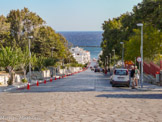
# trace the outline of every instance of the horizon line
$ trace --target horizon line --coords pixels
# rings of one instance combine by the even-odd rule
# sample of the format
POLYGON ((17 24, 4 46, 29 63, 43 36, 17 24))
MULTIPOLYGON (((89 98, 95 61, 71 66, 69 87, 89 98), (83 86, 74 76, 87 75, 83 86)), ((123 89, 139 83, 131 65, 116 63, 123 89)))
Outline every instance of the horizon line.
POLYGON ((101 30, 99 31, 88 31, 84 30, 86 31, 80 30, 82 31, 77 30, 75 31, 55 31, 58 32, 105 32, 101 30))

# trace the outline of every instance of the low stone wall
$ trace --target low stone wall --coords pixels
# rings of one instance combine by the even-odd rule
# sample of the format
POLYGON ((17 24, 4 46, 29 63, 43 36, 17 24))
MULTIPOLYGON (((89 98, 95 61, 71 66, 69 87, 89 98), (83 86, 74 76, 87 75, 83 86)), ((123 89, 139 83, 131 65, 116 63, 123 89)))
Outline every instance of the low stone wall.
POLYGON ((42 77, 44 78, 47 77, 51 77, 51 73, 50 70, 48 70, 40 72, 42 73, 42 77))
MULTIPOLYGON (((50 77, 50 70, 46 70, 44 71, 32 71, 31 74, 31 79, 34 80, 41 80, 47 77, 50 77)), ((29 81, 29 71, 27 74, 27 78, 29 81)))
MULTIPOLYGON (((0 75, 0 83, 3 85, 7 85, 7 81, 9 80, 9 75, 0 75)), ((17 83, 21 82, 21 80, 25 77, 22 75, 16 74, 15 77, 15 82, 17 83)))
POLYGON ((77 72, 83 69, 80 67, 70 67, 65 69, 61 69, 57 70, 60 71, 57 73, 61 74, 65 74, 77 72))
MULTIPOLYGON (((32 71, 31 74, 31 79, 34 80, 42 80, 47 77, 51 77, 52 72, 51 70, 47 70, 45 71, 40 71, 42 72, 38 71, 32 71)), ((53 71, 53 76, 54 74, 58 75, 62 75, 70 73, 78 72, 79 71, 83 69, 80 67, 68 67, 70 68, 62 69, 58 69, 57 72, 58 70, 57 74, 55 68, 53 71)), ((7 85, 7 82, 9 78, 9 75, 0 75, 0 83, 4 85, 7 85)), ((16 74, 15 77, 15 82, 17 83, 21 82, 21 80, 25 77, 22 75, 16 74)), ((26 78, 27 76, 27 80, 29 80, 29 73, 28 71, 26 78)))
POLYGON ((3 85, 7 85, 7 80, 8 82, 9 76, 7 75, 1 75, 0 78, 0 83, 3 85))

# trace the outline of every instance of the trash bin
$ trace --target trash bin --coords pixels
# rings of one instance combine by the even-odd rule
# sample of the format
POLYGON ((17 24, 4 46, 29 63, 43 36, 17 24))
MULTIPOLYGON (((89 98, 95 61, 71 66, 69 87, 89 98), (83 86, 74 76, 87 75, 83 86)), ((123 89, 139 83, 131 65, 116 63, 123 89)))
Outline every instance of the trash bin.
POLYGON ((156 82, 159 82, 160 80, 160 72, 156 72, 156 82))

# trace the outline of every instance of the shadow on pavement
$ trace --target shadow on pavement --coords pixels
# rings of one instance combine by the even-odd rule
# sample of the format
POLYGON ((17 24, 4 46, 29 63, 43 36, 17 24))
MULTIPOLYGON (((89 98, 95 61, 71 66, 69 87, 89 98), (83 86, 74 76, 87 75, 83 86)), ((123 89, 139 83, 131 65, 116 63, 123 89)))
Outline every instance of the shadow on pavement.
POLYGON ((162 94, 100 94, 102 95, 98 95, 95 97, 99 97, 114 98, 125 98, 123 99, 127 98, 130 99, 128 98, 133 99, 162 99, 162 94))

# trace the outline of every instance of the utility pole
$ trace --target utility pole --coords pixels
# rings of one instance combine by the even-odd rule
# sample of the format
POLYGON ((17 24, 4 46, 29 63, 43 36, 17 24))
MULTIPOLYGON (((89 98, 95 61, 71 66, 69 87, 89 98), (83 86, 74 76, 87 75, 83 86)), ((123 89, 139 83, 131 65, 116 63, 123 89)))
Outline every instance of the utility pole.
POLYGON ((122 43, 122 68, 124 68, 124 42, 120 42, 121 45, 122 43))
POLYGON ((30 40, 34 37, 32 36, 27 37, 30 39, 28 39, 29 49, 29 59, 30 57, 29 66, 29 83, 31 83, 31 55, 30 46, 31 45, 30 42, 31 44, 30 40))
POLYGON ((115 67, 115 49, 111 50, 114 52, 114 69, 115 67))
POLYGON ((108 63, 109 65, 108 60, 108 56, 106 56, 107 62, 107 67, 106 67, 108 70, 108 63))
POLYGON ((110 68, 111 66, 111 53, 109 53, 110 57, 110 68))
POLYGON ((141 27, 141 52, 140 50, 141 54, 141 88, 143 88, 143 24, 141 23, 139 23, 136 25, 141 27))

